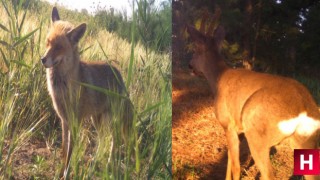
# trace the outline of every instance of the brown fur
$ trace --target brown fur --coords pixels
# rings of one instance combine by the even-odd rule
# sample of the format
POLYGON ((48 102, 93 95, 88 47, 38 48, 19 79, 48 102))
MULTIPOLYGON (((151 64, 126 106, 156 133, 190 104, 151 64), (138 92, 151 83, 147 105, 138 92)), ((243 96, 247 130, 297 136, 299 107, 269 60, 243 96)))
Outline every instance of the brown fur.
POLYGON ((117 99, 113 97, 84 86, 80 86, 79 82, 88 84, 113 91, 123 96, 127 96, 127 94, 123 80, 120 73, 115 67, 99 62, 84 62, 80 60, 77 44, 84 33, 86 29, 86 25, 82 24, 75 28, 72 24, 60 20, 57 9, 53 7, 52 16, 52 25, 46 40, 46 51, 44 55, 41 59, 46 69, 47 82, 49 93, 53 102, 54 108, 61 120, 62 128, 62 145, 64 165, 63 171, 67 168, 72 150, 72 146, 69 127, 71 119, 82 119, 92 117, 99 125, 112 115, 111 107, 115 100, 122 105, 116 109, 123 110, 120 119, 122 122, 122 135, 125 140, 128 136, 129 130, 132 123, 133 113, 132 105, 129 99, 117 99))
MULTIPOLYGON (((261 179, 275 179, 269 157, 270 147, 278 144, 284 139, 289 138, 292 140, 294 148, 312 149, 316 149, 319 142, 320 121, 320 114, 313 98, 305 87, 293 79, 241 69, 232 69, 227 66, 220 52, 220 47, 224 37, 224 32, 222 27, 218 27, 213 38, 206 35, 192 27, 188 25, 188 31, 196 47, 190 66, 196 74, 204 76, 207 80, 215 97, 214 103, 216 116, 225 130, 228 146, 228 165, 226 179, 240 179, 239 144, 238 133, 244 133, 248 141, 249 147, 254 160, 261 173, 261 179), (283 122, 286 126, 281 126, 283 122)), ((309 179, 319 179, 319 177, 313 176, 305 176, 309 179)))

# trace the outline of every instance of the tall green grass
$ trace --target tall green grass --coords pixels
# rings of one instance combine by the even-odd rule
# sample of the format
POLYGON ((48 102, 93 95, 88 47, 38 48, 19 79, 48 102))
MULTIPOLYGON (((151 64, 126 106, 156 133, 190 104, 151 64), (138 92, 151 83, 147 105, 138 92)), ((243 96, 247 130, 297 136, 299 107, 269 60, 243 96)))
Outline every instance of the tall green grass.
POLYGON ((24 145, 31 137, 34 134, 44 125, 44 121, 49 117, 48 102, 45 94, 40 91, 44 85, 44 81, 40 78, 33 78, 36 76, 41 77, 43 73, 36 62, 26 63, 26 58, 32 59, 36 57, 34 51, 38 50, 34 43, 36 39, 32 38, 39 29, 39 27, 35 27, 32 31, 26 32, 24 27, 26 22, 27 12, 21 8, 21 2, 16 6, 12 6, 6 1, 1 1, 2 8, 1 11, 1 17, 7 17, 2 19, 8 21, 1 21, 0 26, 2 30, 0 37, 1 51, 0 73, 0 115, 0 173, 4 179, 11 177, 14 169, 13 164, 15 157, 14 155, 20 147, 24 145))
MULTIPOLYGON (((110 126, 103 126, 102 130, 93 126, 90 120, 79 122, 75 117, 71 123, 74 146, 70 164, 67 174, 71 179, 141 179, 152 178, 171 179, 171 65, 170 52, 162 53, 149 50, 141 44, 130 44, 113 33, 99 31, 95 37, 89 36, 90 32, 82 41, 80 45, 82 59, 90 60, 106 60, 111 63, 116 62, 119 66, 127 86, 130 98, 134 106, 135 114, 133 127, 134 131, 129 144, 124 145, 119 134, 119 115, 110 120, 110 126), (116 148, 112 156, 110 156, 110 145, 112 137, 116 148), (107 161, 111 157, 111 162, 107 161)), ((0 16, 3 17, 0 22, 0 170, 0 179, 5 179, 17 177, 32 178, 58 179, 61 166, 60 148, 61 130, 52 123, 56 118, 46 87, 45 72, 39 60, 45 49, 44 44, 45 36, 50 24, 51 8, 47 14, 33 14, 24 8, 26 1, 20 0, 13 4, 9 1, 1 0, 0 16), (35 141, 45 141, 52 154, 48 156, 35 155, 30 163, 25 164, 21 167, 15 163, 21 157, 18 150, 35 141)), ((113 108, 114 113, 120 112, 116 102, 113 108)), ((137 27, 132 22, 132 31, 137 31, 137 27)), ((67 17, 60 16, 67 21, 67 17)))

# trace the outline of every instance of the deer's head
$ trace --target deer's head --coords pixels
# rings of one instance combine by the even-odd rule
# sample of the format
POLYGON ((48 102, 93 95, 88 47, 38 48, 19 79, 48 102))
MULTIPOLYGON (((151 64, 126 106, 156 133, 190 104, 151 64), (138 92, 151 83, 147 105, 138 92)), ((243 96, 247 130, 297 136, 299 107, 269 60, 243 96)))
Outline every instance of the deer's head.
POLYGON ((219 18, 220 14, 220 10, 216 11, 213 17, 212 23, 208 26, 207 30, 209 31, 205 32, 206 27, 205 22, 208 17, 207 13, 203 15, 200 30, 198 30, 194 27, 189 25, 187 26, 187 30, 193 42, 194 46, 194 51, 192 59, 189 64, 189 66, 193 71, 196 75, 203 76, 207 68, 215 68, 207 66, 218 66, 221 60, 223 61, 220 54, 221 46, 224 39, 224 35, 225 35, 223 27, 219 26, 214 29, 214 25, 215 21, 219 18))

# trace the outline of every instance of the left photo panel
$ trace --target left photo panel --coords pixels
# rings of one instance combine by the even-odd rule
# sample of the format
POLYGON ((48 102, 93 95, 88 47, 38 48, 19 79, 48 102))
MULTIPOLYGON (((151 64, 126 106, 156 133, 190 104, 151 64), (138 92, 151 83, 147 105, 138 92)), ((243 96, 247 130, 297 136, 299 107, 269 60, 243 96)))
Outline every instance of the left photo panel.
POLYGON ((19 0, 13 1, 1 0, 0 15, 0 101, 0 179, 172 179, 172 136, 171 132, 172 124, 172 51, 171 46, 172 24, 172 0, 105 1, 47 0, 19 0))

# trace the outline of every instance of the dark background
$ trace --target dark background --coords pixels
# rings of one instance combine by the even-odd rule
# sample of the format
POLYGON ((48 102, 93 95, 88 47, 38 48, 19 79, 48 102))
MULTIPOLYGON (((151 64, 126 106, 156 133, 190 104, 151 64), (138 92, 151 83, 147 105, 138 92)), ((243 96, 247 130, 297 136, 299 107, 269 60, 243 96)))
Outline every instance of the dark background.
POLYGON ((274 73, 289 76, 302 75, 319 79, 320 57, 320 1, 290 0, 269 0, 265 1, 259 0, 203 0, 199 1, 185 0, 177 0, 173 2, 173 60, 175 64, 185 65, 190 58, 190 50, 188 42, 188 36, 185 30, 185 24, 198 25, 204 11, 208 11, 213 14, 217 5, 219 6, 222 12, 220 20, 220 24, 226 29, 226 43, 224 46, 224 53, 228 60, 230 65, 237 67, 249 63, 252 70, 274 73))

